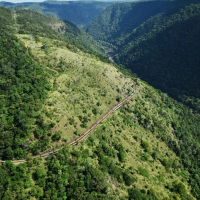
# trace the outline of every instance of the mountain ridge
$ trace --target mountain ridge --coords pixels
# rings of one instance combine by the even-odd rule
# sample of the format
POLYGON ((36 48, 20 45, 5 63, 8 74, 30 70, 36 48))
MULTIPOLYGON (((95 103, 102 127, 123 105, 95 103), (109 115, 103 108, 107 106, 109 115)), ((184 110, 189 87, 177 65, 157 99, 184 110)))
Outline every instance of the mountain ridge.
POLYGON ((47 15, 53 16, 61 19, 62 20, 70 21, 71 23, 75 24, 80 27, 84 26, 92 19, 105 9, 108 5, 113 4, 112 2, 105 2, 79 1, 43 1, 45 2, 27 3, 18 3, 16 4, 12 3, 0 2, 0 6, 1 5, 8 8, 15 7, 24 8, 28 8, 44 14, 47 15))
POLYGON ((19 24, 12 20, 12 12, 6 9, 0 8, 1 32, 4 37, 0 37, 0 41, 4 49, 0 53, 1 69, 5 70, 1 74, 0 85, 1 99, 0 120, 5 126, 0 125, 1 153, 7 161, 0 167, 0 176, 6 178, 0 179, 1 191, 0 198, 5 199, 111 199, 136 199, 199 199, 199 170, 198 166, 199 156, 199 116, 190 109, 149 85, 132 74, 128 70, 113 63, 101 56, 61 37, 56 30, 46 24, 45 17, 31 21, 33 26, 37 27, 34 41, 30 41, 30 30, 28 24, 21 29, 21 33, 15 31, 19 24), (118 109, 97 127, 88 138, 71 147, 65 144, 77 138, 123 99, 131 93, 134 87, 133 80, 137 85, 137 92, 131 100, 118 109), (61 146, 65 147, 58 154, 52 155, 45 159, 41 158, 32 159, 32 155, 44 154, 47 149, 55 149, 61 146), (26 158, 27 162, 14 166, 10 160, 14 158, 26 158), (24 83, 23 87, 16 82, 15 75, 24 83), (15 132, 14 145, 9 134, 15 132), (41 72, 32 70, 32 66, 39 68, 41 72), (9 95, 4 87, 11 87, 9 95), (28 135, 24 135, 24 129, 27 130, 28 135), (30 119, 30 110, 34 111, 30 119), (38 92, 41 99, 41 102, 37 96, 38 92), (46 94, 43 98, 41 91, 46 94), (14 121, 10 114, 14 114, 14 121), (8 131, 2 131, 5 127, 8 131), (21 63, 17 65, 19 59, 21 63))

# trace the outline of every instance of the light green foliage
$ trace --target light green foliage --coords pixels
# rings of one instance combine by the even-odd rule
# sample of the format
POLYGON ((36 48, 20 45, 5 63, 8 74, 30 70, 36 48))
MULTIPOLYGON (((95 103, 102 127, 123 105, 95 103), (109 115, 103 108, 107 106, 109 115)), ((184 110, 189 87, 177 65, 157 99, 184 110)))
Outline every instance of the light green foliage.
POLYGON ((143 141, 142 140, 141 145, 144 149, 146 152, 150 152, 151 149, 149 143, 147 141, 143 141))
POLYGON ((149 177, 149 173, 147 169, 141 167, 139 168, 138 169, 139 174, 143 176, 148 178, 149 177))

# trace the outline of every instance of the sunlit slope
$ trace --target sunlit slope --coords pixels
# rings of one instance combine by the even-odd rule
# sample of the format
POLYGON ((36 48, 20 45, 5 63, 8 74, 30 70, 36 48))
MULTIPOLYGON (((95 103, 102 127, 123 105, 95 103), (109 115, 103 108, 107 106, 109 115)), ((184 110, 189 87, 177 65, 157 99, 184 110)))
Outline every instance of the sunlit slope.
MULTIPOLYGON (((197 121, 198 117, 193 115, 189 110, 172 100, 166 95, 159 92, 137 79, 124 76, 119 70, 110 64, 102 62, 96 57, 90 54, 82 52, 78 49, 71 50, 65 47, 65 43, 40 37, 32 51, 36 61, 40 62, 46 67, 46 71, 49 75, 52 88, 45 103, 44 107, 46 110, 43 114, 44 118, 50 123, 54 125, 52 129, 54 135, 59 135, 59 139, 53 139, 49 146, 52 149, 71 141, 87 130, 93 124, 97 121, 119 101, 129 95, 134 89, 134 83, 137 83, 137 92, 131 101, 115 112, 92 132, 91 134, 74 148, 78 150, 86 149, 90 152, 89 161, 113 178, 113 184, 109 184, 110 187, 114 187, 122 199, 131 196, 129 183, 122 187, 124 181, 116 173, 123 174, 124 169, 132 177, 130 181, 136 188, 141 190, 145 187, 147 191, 150 190, 160 199, 172 197, 178 192, 180 196, 189 195, 191 187, 187 182, 190 176, 187 166, 182 164, 183 160, 180 151, 187 153, 189 140, 194 146, 197 135, 193 134, 198 130, 197 121), (192 130, 186 133, 189 117, 194 122, 192 130), (173 187, 184 187, 183 193, 173 187), (187 141, 181 141, 181 137, 188 137, 187 141), (122 188, 116 188, 115 184, 120 184, 122 188), (116 163, 117 167, 111 165, 112 162, 116 163), (184 119, 186 112, 188 116, 184 119), (181 125, 184 130, 180 129, 181 125)), ((26 35, 21 35, 22 40, 28 42, 26 35)))
MULTIPOLYGON (((90 126, 113 107, 118 102, 129 95, 134 89, 134 81, 130 78, 126 78, 114 67, 108 63, 104 63, 92 54, 82 52, 78 49, 73 49, 74 53, 65 47, 65 43, 54 40, 50 40, 46 38, 40 38, 39 42, 35 43, 35 47, 32 51, 36 60, 46 66, 46 70, 50 77, 51 86, 53 90, 49 93, 49 97, 46 104, 52 119, 56 124, 55 130, 58 129, 62 131, 65 139, 71 140, 74 133, 81 134, 86 128, 90 126), (46 48, 42 48, 45 43, 46 48), (57 124, 56 121, 60 121, 57 124)), ((28 42, 28 36, 22 36, 22 40, 28 42)))
POLYGON ((118 68, 107 59, 81 47, 61 38, 52 37, 51 31, 38 33, 37 40, 31 40, 30 34, 16 33, 16 26, 12 20, 12 15, 10 11, 3 9, 0 16, 1 23, 5 25, 2 29, 0 41, 1 45, 1 87, 0 118, 1 150, 6 150, 3 154, 3 159, 10 160, 0 166, 0 177, 5 177, 0 180, 1 188, 0 199, 108 199, 192 199, 199 198, 199 137, 199 115, 194 113, 186 107, 169 98, 166 94, 156 90, 148 84, 133 76, 126 70, 118 68), (133 92, 137 84, 136 92, 130 101, 117 110, 105 120, 82 141, 72 147, 67 144, 86 131, 116 104, 133 92), (64 147, 60 152, 45 159, 41 157, 34 159, 33 155, 41 155, 45 152, 53 151, 61 146, 64 147), (25 158, 27 162, 16 166, 12 165, 12 160, 21 159, 25 158), (102 58, 108 61, 103 63, 102 58))

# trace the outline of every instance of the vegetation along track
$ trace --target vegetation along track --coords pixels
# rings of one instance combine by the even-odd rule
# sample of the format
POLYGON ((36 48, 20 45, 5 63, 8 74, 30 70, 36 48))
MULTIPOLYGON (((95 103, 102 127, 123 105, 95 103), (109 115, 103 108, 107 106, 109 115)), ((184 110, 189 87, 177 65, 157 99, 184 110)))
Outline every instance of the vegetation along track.
MULTIPOLYGON (((107 113, 98 121, 94 124, 84 133, 73 141, 68 144, 71 146, 72 146, 76 144, 80 141, 82 140, 93 130, 108 117, 115 111, 118 109, 129 100, 130 100, 135 93, 136 92, 136 88, 130 95, 118 104, 115 106, 107 113)), ((63 147, 62 145, 60 148, 53 150, 50 151, 45 153, 33 156, 31 157, 34 159, 40 157, 46 157, 50 155, 54 154, 61 150, 63 147)), ((11 162, 15 164, 19 164, 21 163, 28 162, 24 159, 20 159, 22 160, 11 160, 11 162)), ((0 162, 2 163, 7 162, 2 160, 0 162)))

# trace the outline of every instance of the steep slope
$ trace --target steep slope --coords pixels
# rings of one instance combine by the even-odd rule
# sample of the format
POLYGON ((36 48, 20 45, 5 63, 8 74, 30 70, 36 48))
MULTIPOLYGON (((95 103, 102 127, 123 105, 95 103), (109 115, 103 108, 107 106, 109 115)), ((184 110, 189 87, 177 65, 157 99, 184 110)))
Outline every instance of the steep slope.
MULTIPOLYGON (((13 37, 1 37, 4 50, 0 55, 10 54, 12 58, 20 52, 18 47, 24 49, 21 60, 26 63, 24 56, 30 56, 34 64, 40 63, 40 67, 44 71, 45 77, 37 77, 40 81, 44 81, 48 86, 48 95, 43 98, 42 108, 37 110, 36 105, 29 103, 28 96, 26 100, 32 109, 36 109, 34 113, 35 120, 33 126, 27 125, 29 131, 34 127, 36 131, 31 132, 29 136, 30 140, 26 147, 33 151, 27 157, 27 162, 16 166, 10 161, 5 162, 0 168, 0 184, 1 188, 0 199, 7 199, 114 199, 199 199, 199 157, 200 153, 199 144, 199 123, 200 117, 187 108, 139 79, 134 77, 126 70, 118 67, 108 62, 103 62, 100 57, 86 51, 59 38, 50 31, 38 34, 37 41, 31 49, 30 34, 16 34, 18 38, 11 34, 16 31, 12 24, 9 10, 2 9, 2 23, 10 28, 9 32, 6 28, 6 34, 13 37), (131 94, 137 84, 136 94, 127 103, 113 113, 86 138, 73 147, 66 144, 76 138, 87 130, 119 102, 131 94), (53 151, 61 146, 65 147, 60 152, 45 159, 39 158, 34 159, 31 154, 38 154, 47 149, 53 151), (6 48, 7 42, 16 44, 16 48, 6 48), (33 149, 33 141, 39 142, 33 149), (28 51, 23 45, 28 45, 28 51)), ((32 74, 29 69, 27 74, 25 73, 31 64, 27 65, 19 73, 27 75, 26 83, 32 74)), ((2 138, 1 142, 6 143, 6 133, 2 138)), ((34 89, 32 84, 28 94, 32 94, 34 89)), ((19 107, 12 107, 11 112, 16 112, 19 107)), ((24 88, 22 95, 26 95, 28 89, 24 88)), ((10 118, 3 118, 6 123, 10 122, 10 118)), ((1 95, 5 95, 7 91, 3 89, 1 95)), ((10 98, 10 102, 16 102, 15 98, 10 98)), ((14 125, 22 119, 16 118, 14 125)), ((11 108, 6 104, 3 110, 11 108)), ((9 131, 13 133, 12 126, 10 124, 9 131)), ((24 80, 24 76, 19 79, 24 80)))
MULTIPOLYGON (((42 117, 39 117, 41 108, 50 86, 47 81, 47 75, 40 63, 34 61, 30 49, 35 49, 35 45, 39 40, 39 36, 44 36, 52 39, 59 38, 63 38, 63 43, 73 50, 79 49, 70 41, 65 39, 65 35, 59 33, 57 29, 66 25, 57 19, 43 16, 38 13, 32 12, 30 14, 29 10, 20 10, 16 12, 0 8, 1 26, 1 48, 0 52, 1 64, 1 83, 0 87, 1 107, 1 134, 0 157, 4 159, 20 158, 24 158, 27 156, 27 152, 31 152, 35 154, 46 148, 49 142, 49 136, 46 135, 52 125, 45 123, 42 117), (20 41, 21 39, 22 33, 32 34, 28 35, 28 39, 25 43, 20 41), (35 134, 35 139, 31 137, 35 134), (42 140, 38 141, 39 137, 42 140)), ((49 48, 44 43, 42 49, 46 49, 49 48)), ((71 35, 75 36, 71 30, 71 35)), ((79 45, 78 44, 79 48, 84 48, 79 45)))
POLYGON ((200 72, 199 68, 200 60, 199 56, 200 52, 200 41, 199 43, 200 26, 199 22, 200 16, 200 3, 193 4, 188 2, 188 5, 179 5, 172 10, 170 10, 160 15, 151 18, 132 32, 122 43, 119 47, 115 57, 120 63, 125 65, 142 78, 154 86, 169 94, 173 97, 186 103, 194 109, 199 112, 200 108, 199 100, 200 96, 200 78, 199 80, 200 72))
MULTIPOLYGON (((17 177, 13 176, 13 182, 2 180, 5 189, 8 184, 12 185, 12 196, 27 198, 33 197, 40 199, 54 196, 55 200, 64 196, 68 199, 74 198, 79 199, 87 198, 108 199, 129 199, 137 197, 146 199, 150 198, 157 199, 181 197, 193 198, 189 192, 191 188, 198 191, 198 180, 191 185, 186 180, 194 181, 193 174, 198 173, 198 168, 195 163, 198 159, 198 144, 199 116, 195 116, 192 112, 171 99, 166 95, 159 92, 137 79, 137 90, 135 96, 124 106, 116 111, 84 140, 74 147, 64 149, 58 155, 50 156, 44 163, 46 170, 43 169, 40 159, 33 160, 29 155, 29 164, 22 164, 16 168, 11 163, 7 162, 0 173, 14 173, 22 180, 26 180, 29 184, 30 192, 26 185, 16 186, 17 177), (29 165, 29 172, 25 175, 19 174, 21 170, 25 170, 29 165)), ((98 58, 80 51, 72 52, 60 41, 40 37, 38 42, 32 51, 35 59, 45 66, 51 87, 44 105, 42 115, 46 122, 52 125, 51 141, 49 148, 55 148, 66 144, 66 141, 72 141, 98 120, 121 99, 125 98, 134 88, 133 81, 129 76, 125 76, 117 69, 110 64, 101 62, 98 58), (43 44, 47 44, 48 49, 42 49, 43 44)), ((29 36, 21 35, 22 40, 28 42, 29 36)), ((33 136, 42 141, 37 132, 33 136)), ((10 193, 6 191, 3 195, 10 193)))
POLYGON ((141 2, 137 3, 133 2, 125 3, 117 3, 108 7, 97 17, 93 20, 84 28, 87 33, 91 35, 97 40, 103 41, 111 44, 115 46, 118 46, 121 40, 125 37, 134 29, 151 17, 173 5, 173 2, 169 1, 149 1, 145 2, 141 2))
POLYGON ((140 77, 155 87, 160 89, 164 92, 166 92, 171 96, 183 102, 199 113, 200 107, 199 99, 200 95, 200 82, 199 78, 200 73, 199 68, 199 48, 200 50, 199 36, 200 32, 199 19, 200 13, 198 0, 186 1, 162 2, 157 1, 149 2, 143 2, 128 4, 122 4, 110 6, 110 7, 90 24, 86 30, 90 34, 94 36, 96 32, 96 39, 103 40, 102 44, 111 48, 107 50, 113 58, 114 60, 130 69, 140 77), (144 13, 145 18, 141 18, 134 9, 137 7, 140 13, 144 13), (127 8, 127 5, 132 5, 133 9, 128 9, 125 12, 123 8, 127 8), (126 24, 132 24, 130 29, 126 29, 126 24), (130 21, 134 18, 129 16, 135 16, 139 17, 132 21, 130 21), (102 20, 103 19, 111 19, 107 22, 102 20), (154 7, 148 7, 150 4, 154 5, 154 7), (147 6, 149 10, 147 13, 147 6))
MULTIPOLYGON (((0 44, 1 45, 0 52, 0 99, 1 97, 0 106, 1 117, 0 120, 1 127, 0 142, 1 140, 0 149, 0 157, 7 159, 26 157, 26 153, 28 149, 27 146, 31 142, 30 138, 34 130, 40 129, 37 123, 41 122, 43 119, 38 117, 39 111, 42 107, 44 100, 47 96, 47 90, 50 88, 46 78, 46 74, 43 67, 38 63, 34 61, 30 52, 28 52, 24 45, 14 34, 14 29, 10 28, 13 27, 11 11, 0 8, 1 31, 0 44)), ((31 145, 34 145, 33 140, 31 145)))

